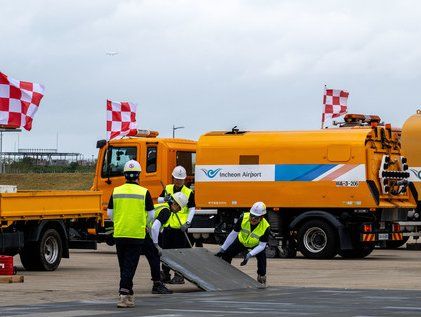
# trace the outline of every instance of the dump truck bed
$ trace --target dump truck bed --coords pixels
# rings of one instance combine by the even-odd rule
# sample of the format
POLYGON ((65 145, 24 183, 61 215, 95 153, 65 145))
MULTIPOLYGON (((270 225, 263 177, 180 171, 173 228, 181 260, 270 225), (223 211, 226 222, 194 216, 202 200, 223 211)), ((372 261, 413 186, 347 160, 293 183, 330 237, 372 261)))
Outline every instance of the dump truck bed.
POLYGON ((0 221, 30 220, 45 219, 61 219, 84 218, 91 218, 95 217, 99 219, 102 217, 101 204, 101 192, 97 191, 66 191, 23 191, 15 193, 0 193, 0 221))

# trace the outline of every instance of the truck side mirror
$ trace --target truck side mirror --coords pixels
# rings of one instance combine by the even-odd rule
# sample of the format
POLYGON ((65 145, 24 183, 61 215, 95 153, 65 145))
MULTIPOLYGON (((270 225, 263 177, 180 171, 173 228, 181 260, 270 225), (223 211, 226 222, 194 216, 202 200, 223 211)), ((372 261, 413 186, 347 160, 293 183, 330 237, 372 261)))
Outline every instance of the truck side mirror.
POLYGON ((96 144, 96 148, 99 149, 103 148, 107 143, 107 141, 103 139, 102 140, 98 140, 96 144))

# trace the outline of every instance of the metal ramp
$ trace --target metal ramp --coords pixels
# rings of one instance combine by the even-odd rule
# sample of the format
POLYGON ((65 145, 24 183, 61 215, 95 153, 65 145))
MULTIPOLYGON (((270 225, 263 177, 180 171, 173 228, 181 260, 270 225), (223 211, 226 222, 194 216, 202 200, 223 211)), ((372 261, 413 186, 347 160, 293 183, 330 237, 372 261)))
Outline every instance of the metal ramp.
POLYGON ((251 289, 264 288, 264 286, 249 276, 228 263, 219 258, 204 248, 189 248, 185 249, 164 249, 161 257, 161 261, 183 276, 189 281, 195 284, 202 289, 206 291, 237 290, 235 289, 251 289))

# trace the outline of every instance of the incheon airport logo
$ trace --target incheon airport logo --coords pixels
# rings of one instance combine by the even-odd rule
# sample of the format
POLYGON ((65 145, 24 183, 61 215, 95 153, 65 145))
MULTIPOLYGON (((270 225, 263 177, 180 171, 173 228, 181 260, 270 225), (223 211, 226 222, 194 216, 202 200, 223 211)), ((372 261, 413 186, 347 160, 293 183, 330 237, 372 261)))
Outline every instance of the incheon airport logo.
POLYGON ((219 168, 215 169, 208 169, 210 170, 205 169, 201 169, 205 174, 208 178, 215 178, 218 173, 219 172, 223 169, 222 168, 219 168))
POLYGON ((421 168, 420 170, 412 169, 411 168, 411 172, 413 172, 416 178, 417 177, 420 181, 421 179, 421 168))

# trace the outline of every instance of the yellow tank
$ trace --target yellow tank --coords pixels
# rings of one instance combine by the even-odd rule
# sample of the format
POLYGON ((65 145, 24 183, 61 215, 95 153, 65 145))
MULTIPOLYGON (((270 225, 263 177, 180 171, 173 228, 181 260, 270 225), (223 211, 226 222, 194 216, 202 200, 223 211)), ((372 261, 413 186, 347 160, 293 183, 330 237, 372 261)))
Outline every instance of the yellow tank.
POLYGON ((195 179, 196 205, 203 208, 234 208, 251 206, 255 201, 264 201, 269 208, 407 208, 415 205, 413 194, 404 184, 410 175, 403 168, 398 134, 392 131, 390 125, 380 127, 374 126, 370 129, 360 127, 311 131, 225 132, 210 132, 200 138, 197 145, 197 161, 195 179))

